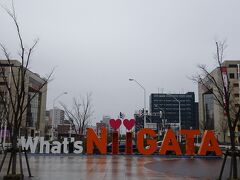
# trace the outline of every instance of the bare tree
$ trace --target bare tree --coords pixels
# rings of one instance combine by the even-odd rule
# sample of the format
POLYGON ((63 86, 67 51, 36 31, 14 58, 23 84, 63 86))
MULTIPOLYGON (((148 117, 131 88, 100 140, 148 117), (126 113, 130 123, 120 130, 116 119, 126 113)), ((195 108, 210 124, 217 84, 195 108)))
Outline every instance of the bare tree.
POLYGON ((91 93, 87 93, 86 97, 74 98, 73 97, 73 102, 72 109, 69 109, 65 104, 61 103, 62 108, 63 107, 67 117, 70 122, 73 126, 76 134, 80 136, 81 137, 83 136, 85 131, 87 127, 91 122, 91 119, 94 113, 92 104, 91 93))
MULTIPOLYGON (((7 116, 7 109, 4 105, 6 104, 5 99, 2 99, 2 96, 0 96, 0 127, 2 127, 2 126, 6 120, 7 116)), ((2 92, 0 91, 0 93, 4 93, 2 92)), ((3 95, 4 97, 4 94, 3 95)))
MULTIPOLYGON (((12 60, 10 53, 4 45, 0 42, 0 47, 5 59, 0 61, 1 77, 0 95, 2 102, 3 106, 7 111, 7 125, 10 132, 10 137, 12 146, 11 151, 11 157, 9 163, 9 169, 11 166, 11 173, 9 174, 16 175, 17 173, 17 154, 19 150, 17 143, 20 127, 22 127, 23 120, 26 119, 27 108, 28 108, 31 102, 46 86, 53 72, 53 71, 43 79, 41 77, 41 83, 34 87, 34 89, 30 97, 29 92, 28 80, 30 71, 29 70, 29 62, 30 64, 32 54, 38 42, 38 39, 34 41, 33 45, 28 49, 24 44, 24 42, 18 22, 13 3, 12 4, 12 9, 8 9, 3 7, 13 22, 16 28, 17 35, 20 46, 18 53, 19 57, 19 61, 12 60)), ((23 175, 21 162, 20 160, 21 175, 23 175)), ((4 161, 3 158, 2 165, 4 161)), ((0 172, 2 167, 1 165, 0 172)))
MULTIPOLYGON (((4 105, 6 104, 5 99, 2 99, 1 95, 0 98, 0 134, 1 132, 0 136, 1 136, 0 142, 3 143, 3 136, 2 131, 5 126, 6 128, 7 114, 8 114, 7 109, 4 105)), ((0 93, 4 93, 2 92, 0 91, 0 93)))
POLYGON ((231 155, 232 161, 231 159, 232 164, 231 167, 232 167, 231 171, 233 172, 233 178, 237 178, 237 164, 236 155, 235 138, 235 134, 237 123, 239 122, 240 116, 240 110, 239 101, 237 102, 233 92, 233 85, 228 76, 226 73, 226 67, 223 65, 224 51, 226 48, 226 43, 224 42, 216 42, 216 52, 215 59, 217 64, 217 68, 215 72, 210 72, 205 65, 200 65, 199 68, 200 69, 202 73, 199 75, 193 77, 192 79, 195 81, 203 88, 208 92, 212 94, 214 98, 214 100, 222 109, 223 114, 224 112, 224 116, 223 125, 226 121, 228 129, 230 133, 231 149, 231 155), (213 74, 216 73, 215 75, 213 74))
POLYGON ((227 119, 221 118, 219 121, 220 132, 223 134, 223 142, 226 143, 226 137, 228 129, 228 122, 225 120, 227 119))
MULTIPOLYGON (((203 114, 204 117, 200 119, 199 124, 199 126, 200 130, 204 130, 203 131, 212 129, 213 131, 214 127, 214 123, 213 123, 214 121, 211 110, 209 110, 209 107, 207 103, 204 103, 203 106, 205 110, 203 114)), ((210 103, 214 104, 214 100, 212 99, 211 98, 212 102, 210 103)), ((206 95, 210 95, 212 94, 207 94, 209 93, 209 91, 206 95)))
POLYGON ((209 129, 206 127, 208 127, 207 123, 206 118, 202 118, 199 122, 199 128, 204 131, 204 130, 209 129))

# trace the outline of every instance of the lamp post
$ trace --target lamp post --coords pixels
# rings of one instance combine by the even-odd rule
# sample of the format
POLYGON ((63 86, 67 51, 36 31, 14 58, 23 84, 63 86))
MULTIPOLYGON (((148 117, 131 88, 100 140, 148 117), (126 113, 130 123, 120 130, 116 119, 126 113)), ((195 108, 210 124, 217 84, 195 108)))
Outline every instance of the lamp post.
MULTIPOLYGON (((174 99, 179 103, 179 109, 178 107, 179 111, 179 131, 181 131, 181 103, 177 98, 170 94, 166 94, 170 96, 174 99)), ((181 136, 179 133, 179 140, 181 143, 181 136)))
POLYGON ((144 113, 143 111, 144 119, 144 129, 146 126, 146 112, 145 114, 146 108, 146 90, 139 82, 134 79, 130 78, 129 81, 134 81, 136 83, 143 89, 144 93, 144 113))
POLYGON ((53 140, 53 135, 54 137, 53 132, 53 131, 54 127, 53 129, 54 125, 54 120, 55 116, 54 118, 55 114, 55 103, 57 99, 66 94, 68 93, 66 92, 64 92, 60 94, 53 100, 53 109, 52 122, 51 135, 51 140, 53 140))

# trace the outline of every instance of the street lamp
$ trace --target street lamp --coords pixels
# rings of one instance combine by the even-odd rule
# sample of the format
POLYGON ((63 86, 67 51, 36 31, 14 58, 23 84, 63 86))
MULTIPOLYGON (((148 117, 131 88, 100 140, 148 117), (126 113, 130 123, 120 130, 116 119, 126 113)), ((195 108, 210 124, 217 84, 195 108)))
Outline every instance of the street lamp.
MULTIPOLYGON (((174 99, 179 103, 179 109, 178 107, 179 111, 179 132, 181 131, 181 103, 177 98, 170 94, 166 94, 170 96, 174 99)), ((179 134, 179 140, 181 143, 181 135, 179 134)))
POLYGON ((136 83, 143 89, 144 93, 144 113, 143 111, 144 119, 144 129, 146 126, 146 112, 145 114, 146 108, 146 90, 139 82, 134 79, 130 78, 129 81, 134 81, 136 83))
POLYGON ((55 116, 54 118, 55 114, 55 103, 57 99, 66 94, 68 93, 66 92, 64 92, 60 94, 53 100, 53 109, 52 122, 51 135, 51 140, 53 140, 53 134, 54 120, 55 116))

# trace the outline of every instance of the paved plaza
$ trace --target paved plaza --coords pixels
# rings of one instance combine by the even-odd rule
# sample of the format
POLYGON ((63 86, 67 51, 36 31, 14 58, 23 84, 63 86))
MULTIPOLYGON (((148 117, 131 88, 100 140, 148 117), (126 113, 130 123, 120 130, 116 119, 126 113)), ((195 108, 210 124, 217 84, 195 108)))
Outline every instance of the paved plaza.
MULTIPOLYGON (((33 178, 25 178, 28 180, 30 179, 35 180, 103 180, 152 180, 165 179, 163 180, 172 179, 216 179, 218 176, 222 161, 222 159, 215 159, 196 158, 192 159, 188 158, 169 158, 157 156, 128 156, 120 155, 114 156, 106 155, 108 156, 100 155, 91 156, 81 155, 60 155, 56 156, 50 155, 42 156, 44 155, 30 155, 29 157, 33 178)), ((24 168, 25 176, 27 176, 27 170, 25 162, 24 160, 24 168)), ((6 174, 7 165, 5 165, 3 170, 6 174)), ((223 174, 226 177, 227 172, 223 174)), ((2 171, 0 177, 2 179, 2 171)))

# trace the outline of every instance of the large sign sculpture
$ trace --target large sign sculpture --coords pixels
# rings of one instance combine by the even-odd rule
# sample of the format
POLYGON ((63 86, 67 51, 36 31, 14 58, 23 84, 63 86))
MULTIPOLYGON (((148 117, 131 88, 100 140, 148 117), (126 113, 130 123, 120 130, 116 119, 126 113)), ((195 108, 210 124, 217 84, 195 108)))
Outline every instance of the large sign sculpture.
MULTIPOLYGON (((35 153, 39 144, 39 153, 61 153, 61 149, 63 153, 69 153, 69 143, 73 144, 73 153, 79 154, 83 153, 83 141, 75 141, 69 142, 66 137, 62 143, 57 141, 53 141, 51 145, 48 141, 45 141, 43 137, 37 137, 33 138, 29 137, 27 140, 23 137, 21 137, 21 142, 22 148, 26 149, 30 149, 30 153, 35 153)), ((137 132, 137 149, 140 154, 146 155, 150 155, 156 152, 157 148, 156 132, 149 128, 144 128, 137 132), (147 145, 150 148, 146 148, 147 145)), ((101 155, 107 154, 107 128, 102 128, 100 137, 97 135, 93 129, 89 128, 86 135, 86 153, 91 156, 94 152, 94 147, 96 147, 101 155)), ((203 136, 197 155, 204 156, 209 152, 212 152, 216 154, 216 156, 221 156, 222 152, 214 135, 214 132, 210 130, 205 130, 203 136)), ((166 155, 168 151, 172 151, 177 155, 183 155, 179 143, 172 129, 167 129, 162 142, 160 149, 158 153, 161 155, 166 155)), ((185 148, 186 150, 185 155, 195 156, 194 136, 200 135, 200 130, 188 130, 186 129, 179 132, 181 135, 185 137, 185 148)), ((119 134, 118 130, 122 123, 121 119, 116 119, 118 120, 110 119, 110 125, 113 129, 112 136, 112 145, 111 154, 119 154, 119 140, 118 136, 119 134)), ((127 128, 126 137, 125 154, 133 154, 132 146, 133 134, 131 131, 135 124, 135 120, 133 119, 129 120, 125 119, 122 124, 127 128)))

